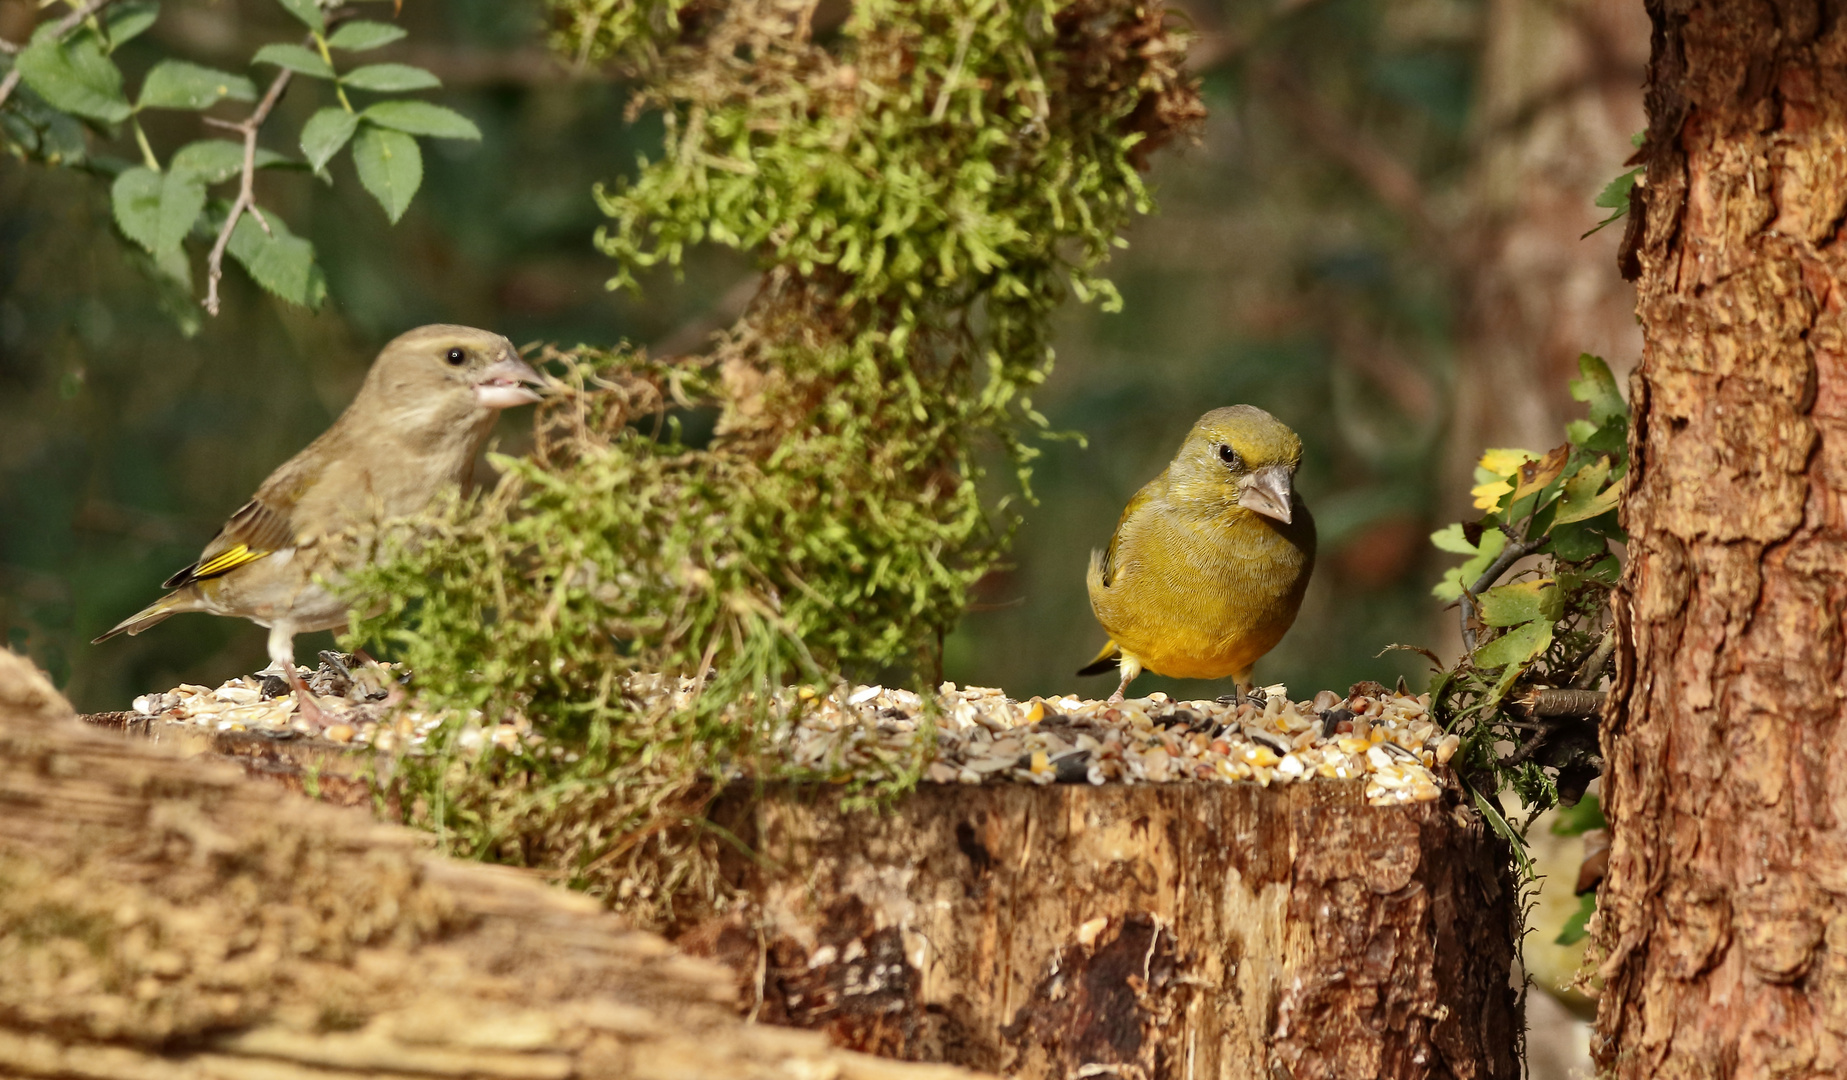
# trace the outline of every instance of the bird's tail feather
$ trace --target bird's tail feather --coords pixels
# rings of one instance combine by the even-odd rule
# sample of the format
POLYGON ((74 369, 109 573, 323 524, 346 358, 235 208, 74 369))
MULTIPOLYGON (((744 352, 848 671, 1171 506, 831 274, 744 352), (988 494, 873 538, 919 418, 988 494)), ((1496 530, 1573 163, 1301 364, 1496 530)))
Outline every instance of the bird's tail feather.
POLYGON ((1106 643, 1102 649, 1091 662, 1079 670, 1076 674, 1082 676, 1101 674, 1109 671, 1117 667, 1120 649, 1116 641, 1112 640, 1106 643))
POLYGON ((171 593, 126 619, 92 641, 92 644, 98 644, 124 633, 133 636, 163 621, 172 615, 196 609, 194 598, 183 590, 171 593))

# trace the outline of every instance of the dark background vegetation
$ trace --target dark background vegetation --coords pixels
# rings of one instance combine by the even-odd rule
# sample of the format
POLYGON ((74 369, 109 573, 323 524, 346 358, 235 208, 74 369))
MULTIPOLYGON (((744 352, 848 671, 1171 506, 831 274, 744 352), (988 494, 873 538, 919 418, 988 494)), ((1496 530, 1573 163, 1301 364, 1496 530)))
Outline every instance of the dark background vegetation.
MULTIPOLYGON (((1550 123, 1549 112, 1636 91, 1635 47, 1572 6, 1462 0, 1215 0, 1188 11, 1202 34, 1194 56, 1211 113, 1196 146, 1156 155, 1152 179, 1161 212, 1136 224, 1110 270, 1127 302, 1119 315, 1072 307, 1060 327, 1058 367, 1037 400, 1055 428, 1087 439, 1046 442, 1012 569, 983 583, 981 602, 947 643, 945 677, 1027 695, 1108 690, 1070 675, 1102 643, 1084 595, 1083 566, 1136 488, 1160 470, 1199 413, 1234 401, 1262 405, 1296 428, 1308 449, 1298 482, 1320 522, 1322 558, 1300 621, 1257 673, 1300 694, 1365 678, 1423 677, 1421 660, 1378 651, 1394 642, 1444 646, 1448 620, 1427 593, 1444 562, 1424 537, 1466 507, 1467 461, 1483 444, 1557 440, 1565 366, 1580 348, 1620 353, 1629 298, 1607 256, 1608 233, 1560 254, 1567 270, 1521 270, 1532 190, 1568 189, 1539 208, 1548 235, 1576 236, 1599 218, 1589 198, 1628 152, 1623 121, 1550 123), (1553 313, 1500 312, 1490 285, 1497 276, 1563 290, 1553 313), (1529 175, 1562 138, 1573 160, 1567 176, 1529 175), (1508 56, 1535 75, 1508 92, 1508 56), (1526 394, 1530 408, 1508 419, 1505 400, 1526 394)), ((601 219, 590 193, 658 145, 656 128, 622 122, 625 86, 601 72, 574 72, 545 53, 541 7, 502 0, 408 0, 401 17, 412 37, 378 56, 426 65, 446 80, 440 99, 480 124, 482 142, 426 142, 426 183, 396 228, 339 162, 331 189, 302 174, 264 174, 260 198, 317 245, 331 299, 318 314, 277 303, 230 269, 225 313, 187 340, 113 240, 104 184, 84 174, 0 160, 0 629, 53 674, 81 709, 121 709, 134 694, 187 681, 213 684, 263 664, 263 631, 242 622, 187 615, 143 636, 91 648, 87 640, 156 595, 159 580, 193 558, 222 518, 345 406, 376 349, 399 331, 434 320, 489 326, 520 342, 644 343, 670 352, 695 349, 748 298, 753 267, 724 251, 699 252, 683 276, 645 279, 640 297, 604 290, 613 266, 590 242, 601 219)), ((123 57, 132 81, 154 48, 226 68, 291 29, 269 0, 168 0, 161 22, 123 57)), ((298 81, 283 101, 278 131, 292 134, 330 91, 298 81)), ((0 0, 0 38, 23 39, 33 4, 0 0)), ((1145 678, 1136 688, 1211 697, 1228 687, 1145 678)), ((523 411, 502 423, 501 449, 520 448, 523 411)), ((301 653, 330 644, 324 634, 298 640, 301 653)))

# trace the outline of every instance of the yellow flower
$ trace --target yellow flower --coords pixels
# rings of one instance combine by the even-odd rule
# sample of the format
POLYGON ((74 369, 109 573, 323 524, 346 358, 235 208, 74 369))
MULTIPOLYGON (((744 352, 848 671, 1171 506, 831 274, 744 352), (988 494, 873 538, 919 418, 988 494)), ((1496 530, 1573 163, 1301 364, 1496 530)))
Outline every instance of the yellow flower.
POLYGON ((1492 510, 1497 507, 1502 497, 1514 489, 1510 479, 1523 464, 1539 456, 1525 450, 1516 448, 1494 448, 1486 451, 1479 461, 1475 471, 1476 486, 1470 492, 1475 498, 1474 505, 1477 509, 1492 510))

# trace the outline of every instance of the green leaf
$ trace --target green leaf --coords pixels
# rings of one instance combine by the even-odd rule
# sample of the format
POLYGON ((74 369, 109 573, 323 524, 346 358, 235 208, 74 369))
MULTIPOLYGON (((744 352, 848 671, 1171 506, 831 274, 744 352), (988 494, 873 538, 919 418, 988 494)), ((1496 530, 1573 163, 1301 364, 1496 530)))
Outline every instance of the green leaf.
POLYGON ((208 139, 187 144, 175 153, 169 165, 169 171, 192 173, 208 184, 218 183, 239 173, 243 160, 243 148, 240 143, 219 139, 208 139))
POLYGON ((409 134, 434 137, 479 140, 482 134, 473 122, 453 110, 420 100, 396 100, 377 103, 366 109, 363 114, 365 119, 382 127, 409 134))
POLYGON ((1620 505, 1623 486, 1622 481, 1611 484, 1598 493, 1584 505, 1572 510, 1569 516, 1562 510, 1555 522, 1561 525, 1597 518, 1620 505))
POLYGON ((128 0, 113 4, 104 10, 103 19, 104 32, 112 52, 147 30, 157 20, 159 4, 153 0, 128 0))
POLYGON ((324 275, 314 260, 314 251, 311 243, 292 234, 277 214, 271 213, 264 215, 274 235, 266 234, 251 213, 242 215, 232 233, 228 250, 260 286, 283 300, 312 309, 317 308, 325 298, 326 288, 324 275))
POLYGON ((1484 669, 1502 668, 1511 665, 1523 665, 1539 655, 1552 643, 1553 619, 1541 618, 1515 627, 1475 651, 1473 658, 1477 667, 1484 669))
POLYGON ((126 260, 153 284, 158 305, 177 325, 184 336, 191 337, 197 334, 203 325, 202 310, 192 293, 192 268, 184 250, 180 248, 170 249, 157 259, 137 247, 129 247, 125 252, 126 260))
POLYGON ((1524 876, 1530 879, 1534 871, 1526 842, 1484 795, 1465 782, 1477 809, 1492 830, 1509 843, 1518 866, 1524 876))
POLYGON ((349 51, 365 51, 388 45, 407 36, 407 31, 397 25, 367 20, 355 20, 339 27, 328 39, 328 44, 331 48, 349 51))
POLYGON ((143 82, 137 104, 137 109, 162 108, 203 110, 225 99, 248 102, 256 99, 256 89, 248 79, 184 61, 169 59, 157 64, 148 74, 143 82))
POLYGON ((146 250, 156 250, 159 233, 159 214, 161 175, 141 165, 125 171, 116 178, 111 188, 111 202, 115 220, 124 235, 146 250))
POLYGON ((301 148, 312 170, 318 173, 351 139, 359 123, 358 115, 338 107, 327 107, 316 112, 303 127, 301 135, 301 148))
POLYGON ((1574 445, 1582 445, 1599 431, 1598 426, 1587 420, 1570 420, 1566 425, 1568 441, 1574 445))
POLYGON ((1569 381, 1572 398, 1590 405, 1590 421, 1602 427, 1618 417, 1627 422, 1628 408, 1622 397, 1613 375, 1604 360, 1592 354, 1582 353, 1578 359, 1581 378, 1569 381))
POLYGON ((1620 500, 1621 482, 1606 485, 1611 469, 1609 457, 1600 457, 1581 468, 1564 482, 1561 494, 1555 524, 1562 525, 1594 518, 1614 508, 1620 500))
POLYGON ((195 175, 173 171, 160 175, 141 165, 124 171, 112 184, 111 199, 116 220, 125 235, 159 259, 167 252, 178 249, 205 205, 204 183, 195 175))
MULTIPOLYGON (((16 87, 5 108, 0 110, 0 147, 10 142, 10 148, 22 153, 28 159, 55 166, 73 166, 83 164, 87 159, 87 146, 81 122, 64 112, 54 109, 27 86, 16 87)), ((13 69, 13 57, 0 53, 0 75, 13 69)))
MULTIPOLYGON (((219 139, 208 139, 190 143, 175 153, 169 165, 169 172, 192 174, 208 185, 219 183, 238 175, 241 171, 243 160, 243 148, 241 143, 219 139)), ((281 154, 260 147, 255 150, 253 162, 258 169, 293 164, 281 154)))
POLYGON ((206 202, 205 185, 198 177, 188 174, 170 171, 162 176, 159 215, 159 232, 153 253, 160 259, 165 252, 178 249, 203 210, 206 202))
POLYGON ((395 224, 406 210, 422 179, 421 154, 414 138, 400 132, 369 125, 360 130, 354 142, 353 156, 361 182, 378 200, 391 222, 395 224))
POLYGON ((1481 541, 1474 556, 1459 567, 1453 568, 1445 574, 1444 580, 1432 589, 1433 595, 1447 601, 1454 601, 1460 598, 1465 587, 1471 587, 1505 547, 1508 537, 1498 529, 1488 529, 1483 532, 1481 541))
POLYGON ((1555 526, 1550 533, 1549 550, 1558 560, 1565 562, 1581 562, 1601 554, 1607 550, 1607 539, 1601 532, 1586 522, 1575 522, 1570 524, 1555 526))
POLYGON ((1468 542, 1461 523, 1453 523, 1443 529, 1430 534, 1431 543, 1440 550, 1453 553, 1474 556, 1477 552, 1477 546, 1468 542))
POLYGON ((1635 185, 1639 175, 1645 171, 1645 167, 1638 167, 1620 175, 1603 188, 1593 201, 1594 206, 1612 210, 1611 214, 1580 236, 1580 240, 1587 237, 1627 215, 1631 191, 1635 185))
POLYGON ((1594 891, 1581 896, 1579 909, 1566 921, 1555 939, 1555 944, 1565 946, 1574 945, 1588 936, 1587 923, 1596 910, 1596 895, 1594 891))
POLYGON ((271 64, 306 76, 330 79, 335 77, 334 70, 319 54, 303 46, 289 43, 275 43, 262 47, 252 59, 251 64, 271 64))
POLYGON ((318 33, 325 31, 325 13, 317 0, 277 0, 287 11, 310 29, 318 33))
POLYGON ((1626 211, 1630 192, 1639 174, 1644 171, 1642 167, 1637 167, 1619 176, 1608 183, 1592 201, 1595 206, 1607 209, 1622 209, 1626 211))
POLYGON ((1608 824, 1595 793, 1586 793, 1574 807, 1560 807, 1550 828, 1551 833, 1560 836, 1575 836, 1591 830, 1607 828, 1608 824))
POLYGON ((424 69, 400 63, 380 63, 361 67, 353 70, 340 78, 340 82, 349 88, 379 92, 396 92, 411 91, 441 87, 441 81, 435 75, 424 69))
POLYGON ((78 35, 66 43, 59 43, 51 32, 52 24, 47 24, 14 59, 22 81, 54 108, 78 116, 106 123, 119 123, 133 112, 123 93, 121 72, 102 50, 94 35, 78 35))
POLYGON ((1482 620, 1489 626, 1506 627, 1535 620, 1557 621, 1563 609, 1563 592, 1551 578, 1531 581, 1518 582, 1489 589, 1478 596, 1482 620))

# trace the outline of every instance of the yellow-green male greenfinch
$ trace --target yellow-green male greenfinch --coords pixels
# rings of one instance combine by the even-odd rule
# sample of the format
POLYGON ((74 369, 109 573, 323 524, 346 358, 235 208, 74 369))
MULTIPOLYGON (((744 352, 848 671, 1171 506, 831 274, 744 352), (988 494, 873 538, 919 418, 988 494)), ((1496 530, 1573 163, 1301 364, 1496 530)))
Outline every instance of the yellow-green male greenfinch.
POLYGON ((1111 639, 1081 674, 1098 674, 1118 663, 1122 679, 1110 702, 1120 702, 1129 683, 1144 670, 1179 678, 1212 679, 1233 676, 1242 695, 1251 692, 1253 664, 1276 645, 1295 619, 1313 567, 1316 545, 1315 524, 1292 483, 1303 451, 1299 437, 1270 414, 1253 406, 1237 405, 1210 411, 1195 424, 1168 468, 1139 491, 1124 510, 1107 551, 1093 551, 1087 577, 1091 608, 1111 639))
POLYGON ((543 381, 505 337, 471 327, 438 324, 411 330, 388 343, 374 362, 355 399, 327 431, 269 475, 250 501, 233 513, 195 562, 164 581, 168 594, 95 639, 97 644, 121 633, 135 635, 175 614, 196 611, 246 618, 269 629, 268 657, 290 682, 304 718, 324 726, 325 719, 293 664, 295 634, 345 626, 349 606, 325 586, 367 556, 357 533, 371 524, 414 516, 428 509, 442 489, 464 482, 500 410, 540 400, 526 385, 543 381))

